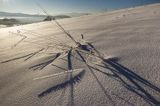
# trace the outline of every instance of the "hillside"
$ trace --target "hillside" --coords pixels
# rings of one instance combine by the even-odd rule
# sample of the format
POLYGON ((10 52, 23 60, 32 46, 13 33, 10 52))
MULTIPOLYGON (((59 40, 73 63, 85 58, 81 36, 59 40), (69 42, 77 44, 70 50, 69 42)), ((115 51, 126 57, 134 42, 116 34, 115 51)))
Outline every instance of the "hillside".
POLYGON ((48 64, 48 59, 50 63, 54 58, 54 53, 62 52, 65 46, 59 49, 57 45, 63 44, 65 45, 74 46, 74 42, 61 31, 54 22, 43 22, 7 28, 0 29, 0 62, 1 60, 0 69, 0 105, 3 106, 78 106, 149 106, 151 105, 156 106, 160 105, 160 53, 160 4, 154 4, 133 8, 123 9, 110 12, 65 19, 57 21, 75 38, 76 41, 82 42, 81 35, 82 33, 84 36, 84 40, 92 43, 96 49, 102 53, 106 59, 106 65, 102 64, 94 55, 90 59, 86 53, 82 54, 90 63, 90 67, 89 69, 83 60, 84 59, 73 51, 71 64, 68 64, 67 58, 62 57, 45 67, 38 67, 39 70, 33 69, 35 65, 39 66, 48 64), (84 69, 73 72, 72 78, 68 79, 69 74, 65 73, 69 68, 78 69, 84 69), (57 75, 49 78, 40 79, 44 77, 43 76, 55 74, 57 75), (23 42, 20 42, 23 37, 26 37, 23 42), (36 52, 40 52, 40 53, 32 57, 36 52), (46 64, 40 64, 44 62, 46 64))

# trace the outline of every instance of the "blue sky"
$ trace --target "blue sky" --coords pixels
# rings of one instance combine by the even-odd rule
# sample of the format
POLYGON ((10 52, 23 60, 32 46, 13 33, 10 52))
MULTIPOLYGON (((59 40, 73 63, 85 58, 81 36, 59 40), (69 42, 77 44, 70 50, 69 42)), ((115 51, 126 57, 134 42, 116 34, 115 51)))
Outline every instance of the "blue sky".
MULTIPOLYGON (((160 4, 160 0, 36 0, 38 2, 48 11, 48 13, 55 15, 53 14, 59 14, 75 12, 83 12, 81 13, 90 12, 96 12, 106 10, 110 10, 122 8, 132 7, 140 5, 150 4, 151 3, 155 3, 159 2, 160 4)), ((0 11, 12 12, 16 13, 18 12, 32 14, 41 14, 43 13, 41 9, 36 5, 35 0, 4 0, 0 0, 0 11)))

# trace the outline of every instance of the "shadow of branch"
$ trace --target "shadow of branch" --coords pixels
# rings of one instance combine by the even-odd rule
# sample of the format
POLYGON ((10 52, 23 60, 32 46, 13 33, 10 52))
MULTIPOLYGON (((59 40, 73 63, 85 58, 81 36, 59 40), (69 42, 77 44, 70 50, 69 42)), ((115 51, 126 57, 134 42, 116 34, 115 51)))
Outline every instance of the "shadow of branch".
POLYGON ((85 73, 85 71, 80 72, 78 75, 77 75, 71 79, 69 79, 62 83, 55 85, 51 87, 39 94, 38 93, 38 97, 41 97, 39 98, 43 97, 52 92, 56 92, 57 91, 65 88, 71 85, 71 84, 75 84, 79 82, 80 82, 83 77, 85 73))
MULTIPOLYGON (((111 59, 107 59, 109 60, 106 60, 102 63, 104 64, 103 68, 109 69, 114 75, 115 78, 116 77, 122 84, 122 85, 130 91, 136 94, 141 97, 148 103, 152 105, 160 105, 160 101, 155 98, 154 95, 150 94, 149 92, 144 89, 146 88, 144 87, 150 88, 160 94, 160 88, 159 88, 152 84, 148 81, 137 74, 135 73, 131 70, 116 62, 117 60, 116 61, 111 59), (124 80, 123 78, 127 79, 128 80, 124 80), (109 64, 110 66, 110 67, 108 66, 109 64), (144 86, 142 85, 145 85, 145 87, 144 86)), ((113 77, 114 76, 111 76, 109 77, 113 77)))

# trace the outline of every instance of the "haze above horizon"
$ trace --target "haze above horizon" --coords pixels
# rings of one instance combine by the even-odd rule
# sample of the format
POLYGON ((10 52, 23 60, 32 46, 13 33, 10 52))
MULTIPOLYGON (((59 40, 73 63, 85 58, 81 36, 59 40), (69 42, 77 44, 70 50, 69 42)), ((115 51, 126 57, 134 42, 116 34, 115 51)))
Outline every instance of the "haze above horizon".
POLYGON ((41 6, 47 10, 49 14, 56 15, 56 14, 73 13, 91 13, 104 11, 125 8, 139 6, 154 3, 160 3, 160 0, 0 0, 0 11, 2 11, 14 13, 18 13, 33 14, 43 14, 42 10, 37 6, 36 2, 38 2, 41 6))

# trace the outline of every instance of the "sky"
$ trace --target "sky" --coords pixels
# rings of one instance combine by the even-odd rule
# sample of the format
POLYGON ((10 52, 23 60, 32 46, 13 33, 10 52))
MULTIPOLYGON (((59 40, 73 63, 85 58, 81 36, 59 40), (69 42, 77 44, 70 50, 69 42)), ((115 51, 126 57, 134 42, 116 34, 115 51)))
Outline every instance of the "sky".
POLYGON ((37 6, 36 2, 38 2, 48 13, 53 15, 57 14, 70 13, 91 13, 98 12, 106 10, 111 10, 123 8, 132 7, 148 4, 153 3, 160 3, 160 0, 0 0, 0 11, 10 12, 15 13, 19 13, 36 14, 43 14, 42 10, 37 6))

